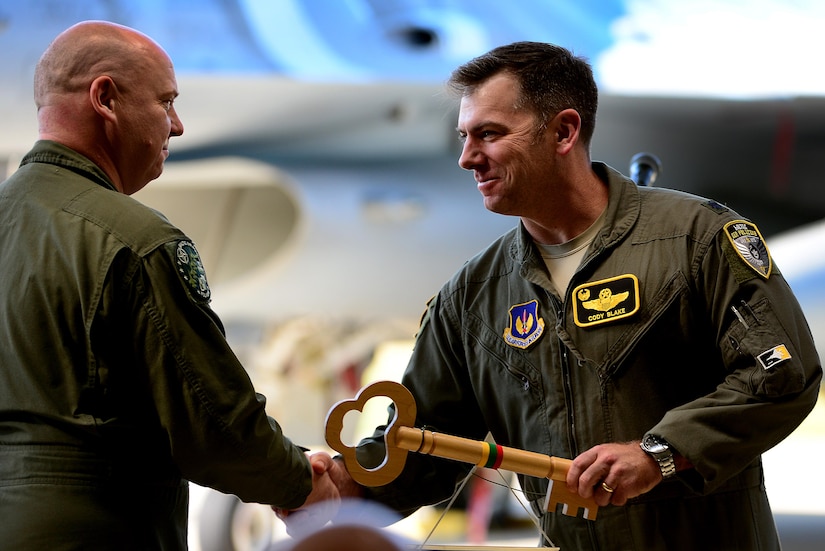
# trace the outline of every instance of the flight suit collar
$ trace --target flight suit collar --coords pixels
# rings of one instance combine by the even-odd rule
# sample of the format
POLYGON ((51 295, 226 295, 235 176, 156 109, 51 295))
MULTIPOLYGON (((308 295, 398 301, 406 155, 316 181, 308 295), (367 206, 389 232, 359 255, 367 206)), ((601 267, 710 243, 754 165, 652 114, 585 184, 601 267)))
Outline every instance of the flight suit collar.
POLYGON ((30 151, 21 160, 20 167, 32 163, 39 163, 50 164, 61 167, 79 174, 105 188, 117 191, 115 186, 103 170, 86 157, 66 146, 57 142, 49 140, 38 140, 30 151))
POLYGON ((599 162, 593 162, 592 166, 595 173, 608 184, 608 202, 604 225, 601 231, 596 237, 591 247, 591 251, 598 251, 611 246, 623 238, 632 228, 639 218, 641 209, 641 195, 638 187, 634 182, 606 164, 599 162))
MULTIPOLYGON (((608 185, 608 202, 604 226, 594 240, 589 256, 608 247, 622 239, 635 224, 639 217, 641 205, 641 198, 639 190, 635 183, 614 169, 601 162, 592 162, 593 171, 608 185)), ((521 221, 510 251, 512 258, 518 263, 524 265, 536 264, 543 265, 532 238, 521 221)))

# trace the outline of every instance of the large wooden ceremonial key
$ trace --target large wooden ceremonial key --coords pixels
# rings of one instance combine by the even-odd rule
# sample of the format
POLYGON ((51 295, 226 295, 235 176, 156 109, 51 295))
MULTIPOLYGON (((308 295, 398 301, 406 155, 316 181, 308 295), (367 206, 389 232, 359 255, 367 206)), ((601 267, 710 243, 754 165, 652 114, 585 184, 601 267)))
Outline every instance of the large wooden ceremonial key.
POLYGON ((380 381, 363 388, 354 399, 340 401, 332 407, 326 418, 326 439, 329 446, 341 454, 350 474, 355 481, 365 486, 381 486, 389 483, 400 474, 410 451, 474 464, 481 467, 506 470, 525 475, 550 479, 545 509, 552 512, 561 504, 563 513, 569 516, 577 516, 579 509, 583 510, 583 517, 592 521, 596 518, 598 506, 592 498, 587 499, 568 491, 565 482, 571 461, 538 453, 501 446, 492 443, 448 435, 413 427, 416 416, 416 406, 413 396, 403 385, 390 381, 380 381), (351 411, 362 411, 366 402, 375 397, 387 397, 395 403, 395 414, 385 431, 386 454, 382 463, 374 468, 365 468, 357 460, 355 447, 346 446, 341 440, 344 416, 351 411))

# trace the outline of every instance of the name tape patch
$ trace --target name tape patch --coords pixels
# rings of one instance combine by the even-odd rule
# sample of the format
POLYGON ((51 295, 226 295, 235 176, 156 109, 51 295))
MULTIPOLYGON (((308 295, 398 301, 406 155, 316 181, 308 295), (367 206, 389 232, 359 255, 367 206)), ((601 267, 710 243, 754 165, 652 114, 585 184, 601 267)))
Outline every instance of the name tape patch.
POLYGON ((577 326, 586 327, 611 322, 628 317, 636 313, 640 306, 638 278, 632 274, 626 274, 594 282, 584 283, 573 290, 573 302, 574 320, 577 326))

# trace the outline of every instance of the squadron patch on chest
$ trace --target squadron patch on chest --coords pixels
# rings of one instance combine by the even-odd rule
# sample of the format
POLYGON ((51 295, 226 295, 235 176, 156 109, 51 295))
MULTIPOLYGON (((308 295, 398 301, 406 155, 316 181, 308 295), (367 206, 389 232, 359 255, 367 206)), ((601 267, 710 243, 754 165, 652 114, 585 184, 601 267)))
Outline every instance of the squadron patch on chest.
POLYGON ((574 320, 577 326, 586 327, 615 321, 633 315, 638 311, 640 303, 638 278, 632 274, 625 274, 619 276, 594 282, 585 283, 575 288, 573 292, 573 302, 574 320))
POLYGON ((512 306, 509 311, 509 322, 510 326, 506 328, 503 334, 504 339, 510 346, 525 349, 538 340, 543 333, 545 328, 545 323, 543 319, 539 317, 537 300, 512 306))
POLYGON ((190 294, 197 300, 209 300, 211 296, 211 291, 207 282, 206 275, 200 256, 192 241, 182 240, 177 243, 175 253, 176 267, 179 275, 190 294))
POLYGON ((770 275, 772 268, 772 261, 766 245, 757 227, 752 223, 742 220, 737 220, 727 223, 724 227, 725 233, 733 246, 737 254, 746 264, 761 276, 767 279, 770 275))

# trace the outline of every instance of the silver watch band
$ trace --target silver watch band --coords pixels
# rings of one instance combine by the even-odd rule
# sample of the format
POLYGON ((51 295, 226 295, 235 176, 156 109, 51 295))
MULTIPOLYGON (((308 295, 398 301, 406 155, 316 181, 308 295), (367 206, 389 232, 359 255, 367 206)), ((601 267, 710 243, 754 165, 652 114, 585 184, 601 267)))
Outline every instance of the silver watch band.
POLYGON ((675 475, 677 471, 676 470, 675 462, 673 457, 674 456, 670 455, 665 458, 660 460, 658 459, 656 460, 662 473, 663 479, 667 479, 675 475))
POLYGON ((647 434, 643 439, 640 445, 643 451, 652 457, 657 462, 664 480, 676 475, 676 468, 672 450, 666 441, 651 434, 647 434))

